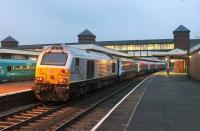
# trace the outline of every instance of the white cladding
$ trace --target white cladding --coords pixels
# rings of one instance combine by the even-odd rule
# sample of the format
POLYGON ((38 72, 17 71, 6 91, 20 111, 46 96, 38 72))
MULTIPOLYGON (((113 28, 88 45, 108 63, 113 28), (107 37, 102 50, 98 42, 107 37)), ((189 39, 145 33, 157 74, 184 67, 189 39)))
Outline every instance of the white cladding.
POLYGON ((108 55, 101 53, 93 51, 89 51, 81 49, 80 49, 73 47, 67 46, 63 46, 65 47, 64 50, 67 50, 67 53, 70 54, 75 57, 82 58, 92 59, 103 60, 101 59, 105 60, 109 60, 111 59, 108 55))

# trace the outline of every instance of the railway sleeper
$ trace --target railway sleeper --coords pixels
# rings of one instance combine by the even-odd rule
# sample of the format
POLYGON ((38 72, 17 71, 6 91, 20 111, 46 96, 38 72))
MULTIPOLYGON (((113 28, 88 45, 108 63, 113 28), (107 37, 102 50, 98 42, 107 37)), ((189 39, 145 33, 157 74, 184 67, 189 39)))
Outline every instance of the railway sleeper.
POLYGON ((35 115, 33 114, 38 115, 42 113, 38 111, 39 112, 35 111, 27 111, 26 113, 31 114, 35 115))
POLYGON ((16 122, 4 121, 0 121, 0 125, 11 125, 16 124, 16 122))
POLYGON ((17 115, 19 116, 14 116, 12 117, 21 119, 21 121, 24 120, 32 118, 33 117, 21 116, 17 115))
POLYGON ((47 111, 52 109, 50 108, 45 108, 41 107, 34 110, 37 111, 42 111, 40 110, 47 111))
POLYGON ((36 108, 37 109, 49 110, 53 108, 54 107, 48 107, 45 106, 36 108))
POLYGON ((36 112, 34 111, 39 112, 41 112, 39 113, 50 111, 46 109, 34 109, 31 111, 36 112))
POLYGON ((7 118, 4 120, 12 122, 17 122, 17 123, 22 121, 22 119, 15 118, 11 117, 13 118, 7 118))
POLYGON ((32 117, 37 116, 35 114, 25 113, 21 113, 22 116, 32 117))
POLYGON ((10 127, 5 125, 0 125, 0 129, 4 129, 10 127))

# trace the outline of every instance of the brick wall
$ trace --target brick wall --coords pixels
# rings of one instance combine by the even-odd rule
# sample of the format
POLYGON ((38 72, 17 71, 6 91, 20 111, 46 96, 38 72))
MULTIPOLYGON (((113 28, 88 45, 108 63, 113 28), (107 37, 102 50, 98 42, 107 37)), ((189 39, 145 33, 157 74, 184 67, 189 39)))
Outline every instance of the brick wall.
POLYGON ((78 38, 78 42, 81 43, 87 44, 94 43, 95 42, 95 38, 97 37, 93 36, 79 36, 78 38))
POLYGON ((190 40, 189 33, 187 32, 174 32, 174 38, 175 48, 178 48, 183 50, 187 50, 189 47, 190 40))
POLYGON ((196 79, 200 80, 200 56, 199 52, 197 52, 191 55, 192 57, 190 59, 190 73, 191 77, 196 79))
POLYGON ((14 48, 18 46, 18 42, 1 42, 1 47, 4 48, 14 48))

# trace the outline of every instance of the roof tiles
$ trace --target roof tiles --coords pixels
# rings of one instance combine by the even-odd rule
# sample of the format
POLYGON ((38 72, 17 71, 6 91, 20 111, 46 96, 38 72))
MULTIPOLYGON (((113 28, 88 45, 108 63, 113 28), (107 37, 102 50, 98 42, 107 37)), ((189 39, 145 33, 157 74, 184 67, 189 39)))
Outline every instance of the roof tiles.
POLYGON ((13 38, 14 37, 9 36, 7 37, 0 42, 19 42, 13 38))
POLYGON ((86 29, 77 36, 96 36, 92 33, 87 29, 86 29))
POLYGON ((179 27, 174 30, 174 32, 190 32, 190 30, 185 27, 186 26, 180 25, 179 27))

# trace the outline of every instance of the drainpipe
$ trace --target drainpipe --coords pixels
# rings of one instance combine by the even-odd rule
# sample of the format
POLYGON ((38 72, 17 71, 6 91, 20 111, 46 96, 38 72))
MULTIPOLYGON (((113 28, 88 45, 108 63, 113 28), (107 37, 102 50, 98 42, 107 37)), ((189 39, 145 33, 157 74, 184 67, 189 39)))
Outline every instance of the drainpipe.
POLYGON ((189 70, 190 64, 190 60, 189 56, 190 54, 189 49, 187 49, 186 60, 186 69, 187 73, 186 71, 188 77, 189 75, 190 77, 190 68, 189 70))

